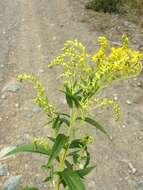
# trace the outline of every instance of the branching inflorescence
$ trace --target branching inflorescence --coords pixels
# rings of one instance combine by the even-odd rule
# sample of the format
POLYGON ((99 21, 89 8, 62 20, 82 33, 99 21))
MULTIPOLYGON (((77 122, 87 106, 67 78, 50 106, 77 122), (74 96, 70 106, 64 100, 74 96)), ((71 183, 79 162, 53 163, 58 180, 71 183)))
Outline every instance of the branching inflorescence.
MULTIPOLYGON (((63 70, 60 75, 63 80, 63 88, 61 91, 65 96, 69 110, 67 114, 57 110, 54 105, 53 107, 49 102, 45 89, 41 84, 37 78, 31 75, 23 74, 18 76, 18 81, 24 81, 24 80, 32 82, 37 93, 37 95, 34 101, 48 116, 49 124, 51 124, 54 132, 54 136, 45 138, 35 138, 32 143, 18 147, 7 154, 7 156, 20 152, 31 152, 43 154, 48 156, 48 163, 41 167, 47 170, 48 177, 43 181, 47 183, 50 181, 54 190, 59 190, 62 186, 66 189, 73 190, 86 190, 83 181, 84 177, 96 167, 94 166, 90 166, 90 154, 88 151, 88 145, 93 142, 93 137, 87 134, 76 139, 76 135, 77 129, 86 123, 94 127, 99 130, 110 138, 105 128, 89 116, 89 111, 92 107, 94 109, 108 105, 112 106, 115 113, 116 120, 118 120, 120 116, 120 108, 117 102, 113 100, 105 98, 101 98, 100 95, 101 91, 115 83, 122 80, 137 76, 142 71, 142 66, 143 54, 137 51, 131 50, 129 47, 128 37, 124 35, 122 38, 122 47, 110 47, 108 40, 104 37, 99 37, 99 41, 100 47, 96 54, 92 55, 88 53, 82 43, 76 40, 65 42, 62 52, 58 57, 49 64, 49 68, 59 65, 63 66, 63 70), (49 140, 53 144, 50 148, 49 140), (65 131, 61 128, 66 126, 65 131)), ((32 190, 32 188, 27 187, 23 190, 32 190)), ((37 190, 34 187, 33 190, 37 190)))

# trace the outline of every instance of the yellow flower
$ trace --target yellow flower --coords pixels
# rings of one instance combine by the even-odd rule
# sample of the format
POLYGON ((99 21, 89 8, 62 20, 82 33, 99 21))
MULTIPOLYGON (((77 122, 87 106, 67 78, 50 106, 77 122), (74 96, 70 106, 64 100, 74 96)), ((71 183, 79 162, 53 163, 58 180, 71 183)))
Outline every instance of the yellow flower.
POLYGON ((40 82, 35 76, 26 74, 20 74, 22 75, 18 75, 17 79, 22 82, 23 81, 29 81, 33 82, 34 86, 34 89, 37 91, 37 95, 35 99, 34 100, 34 101, 39 107, 43 109, 43 111, 49 116, 47 117, 52 117, 53 119, 54 115, 55 109, 52 105, 49 104, 48 98, 47 98, 45 89, 40 82))

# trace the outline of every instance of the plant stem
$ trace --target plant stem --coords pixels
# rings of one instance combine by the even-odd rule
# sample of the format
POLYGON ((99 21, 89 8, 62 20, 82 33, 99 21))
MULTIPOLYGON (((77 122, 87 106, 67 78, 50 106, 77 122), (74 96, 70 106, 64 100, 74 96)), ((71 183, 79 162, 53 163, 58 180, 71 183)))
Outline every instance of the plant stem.
MULTIPOLYGON (((70 142, 72 138, 73 134, 73 124, 75 120, 75 115, 76 115, 73 111, 73 110, 72 108, 70 115, 70 122, 67 134, 68 134, 69 140, 68 146, 65 148, 61 156, 60 162, 58 167, 58 171, 61 172, 63 171, 64 167, 64 163, 66 159, 67 153, 69 148, 70 142)), ((55 187, 55 190, 60 190, 60 177, 58 176, 55 187)))

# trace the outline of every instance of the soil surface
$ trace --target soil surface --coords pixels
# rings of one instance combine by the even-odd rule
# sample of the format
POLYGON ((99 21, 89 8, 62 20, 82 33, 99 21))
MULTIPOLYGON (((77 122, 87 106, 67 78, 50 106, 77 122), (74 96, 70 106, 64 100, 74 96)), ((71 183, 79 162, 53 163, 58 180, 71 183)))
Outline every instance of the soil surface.
MULTIPOLYGON (((49 70, 47 66, 52 59, 57 56, 65 41, 69 39, 77 39, 86 45, 88 51, 95 52, 98 46, 97 42, 97 38, 102 35, 107 36, 113 45, 120 45, 120 40, 123 33, 128 33, 133 48, 143 50, 143 29, 136 25, 128 21, 126 17, 121 16, 98 13, 84 9, 84 1, 76 0, 4 0, 0 2, 0 149, 10 146, 15 146, 30 142, 35 137, 50 135, 50 128, 41 127, 46 123, 46 117, 33 103, 33 98, 35 93, 31 85, 21 85, 16 82, 16 76, 20 73, 28 73, 35 74, 47 88, 47 93, 51 102, 60 106, 61 110, 65 108, 65 101, 56 89, 60 83, 56 77, 59 71, 58 69, 49 70)), ((143 73, 139 77, 121 83, 103 92, 103 96, 116 99, 121 104, 122 115, 121 120, 118 124, 114 120, 113 113, 111 109, 98 110, 98 112, 92 113, 96 120, 105 125, 113 138, 112 142, 99 132, 89 126, 82 129, 81 133, 87 133, 94 136, 95 141, 90 147, 92 155, 92 163, 97 165, 96 169, 87 177, 86 184, 87 190, 143 190, 143 91, 143 73)), ((30 185, 39 187, 40 190, 52 189, 47 185, 40 182, 46 175, 46 171, 41 171, 40 167, 46 159, 40 156, 29 154, 21 154, 7 161, 8 171, 6 175, 0 178, 0 190, 4 189, 4 182, 11 176, 21 176, 20 186, 30 185)))

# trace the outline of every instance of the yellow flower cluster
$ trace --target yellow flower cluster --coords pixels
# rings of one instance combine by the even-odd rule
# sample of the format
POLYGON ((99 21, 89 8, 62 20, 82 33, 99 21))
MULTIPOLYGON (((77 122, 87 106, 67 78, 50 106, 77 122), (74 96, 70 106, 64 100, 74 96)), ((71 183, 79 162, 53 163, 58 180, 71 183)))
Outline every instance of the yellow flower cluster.
MULTIPOLYGON (((137 76, 142 70, 142 66, 143 54, 137 51, 135 51, 129 48, 129 41, 127 36, 123 34, 122 39, 122 47, 111 47, 106 37, 99 37, 99 43, 100 47, 96 54, 90 55, 85 49, 83 44, 76 40, 71 41, 67 41, 64 45, 61 55, 59 56, 53 61, 49 64, 49 68, 55 65, 61 65, 65 68, 61 75, 64 79, 64 83, 66 83, 69 88, 74 88, 75 91, 81 90, 82 97, 80 101, 80 104, 83 109, 86 109, 91 102, 93 96, 100 92, 104 88, 109 86, 113 83, 122 80, 137 76), (74 86, 75 82, 77 84, 74 86)), ((116 115, 116 119, 118 119, 120 114, 120 109, 118 105, 114 101, 105 99, 100 103, 100 106, 107 105, 112 105, 115 111, 116 115)))
POLYGON ((97 82, 100 87, 100 89, 104 88, 111 84, 113 82, 125 79, 136 76, 140 73, 142 69, 142 65, 141 61, 143 58, 143 54, 139 53, 141 52, 134 51, 129 48, 127 35, 126 37, 125 34, 122 38, 122 47, 117 48, 113 47, 112 48, 108 50, 108 40, 105 38, 103 36, 100 40, 100 48, 99 50, 96 54, 92 56, 92 60, 96 63, 96 70, 95 68, 96 75, 94 79, 95 84, 97 82), (109 54, 106 53, 107 49, 108 51, 111 50, 109 54))
POLYGON ((96 106, 93 108, 99 108, 105 106, 112 106, 114 110, 115 116, 116 121, 118 121, 120 117, 121 112, 120 107, 117 102, 111 99, 103 98, 105 99, 95 99, 96 106))
POLYGON ((37 95, 35 99, 34 100, 34 101, 39 107, 43 109, 43 110, 49 117, 54 118, 54 114, 55 110, 53 106, 49 104, 48 98, 47 98, 46 94, 45 89, 42 85, 37 78, 31 75, 25 74, 20 74, 22 75, 18 75, 17 79, 22 82, 23 81, 29 81, 33 82, 34 86, 34 88, 37 92, 37 95))
POLYGON ((71 83, 74 83, 75 81, 76 80, 88 75, 91 71, 92 69, 89 65, 88 63, 90 62, 90 56, 85 50, 85 48, 82 43, 76 40, 72 40, 74 41, 69 41, 65 42, 64 47, 62 50, 62 54, 59 56, 48 65, 49 68, 54 66, 57 65, 61 65, 64 67, 64 71, 61 75, 65 80, 64 79, 64 83, 69 84, 71 87, 71 83))

